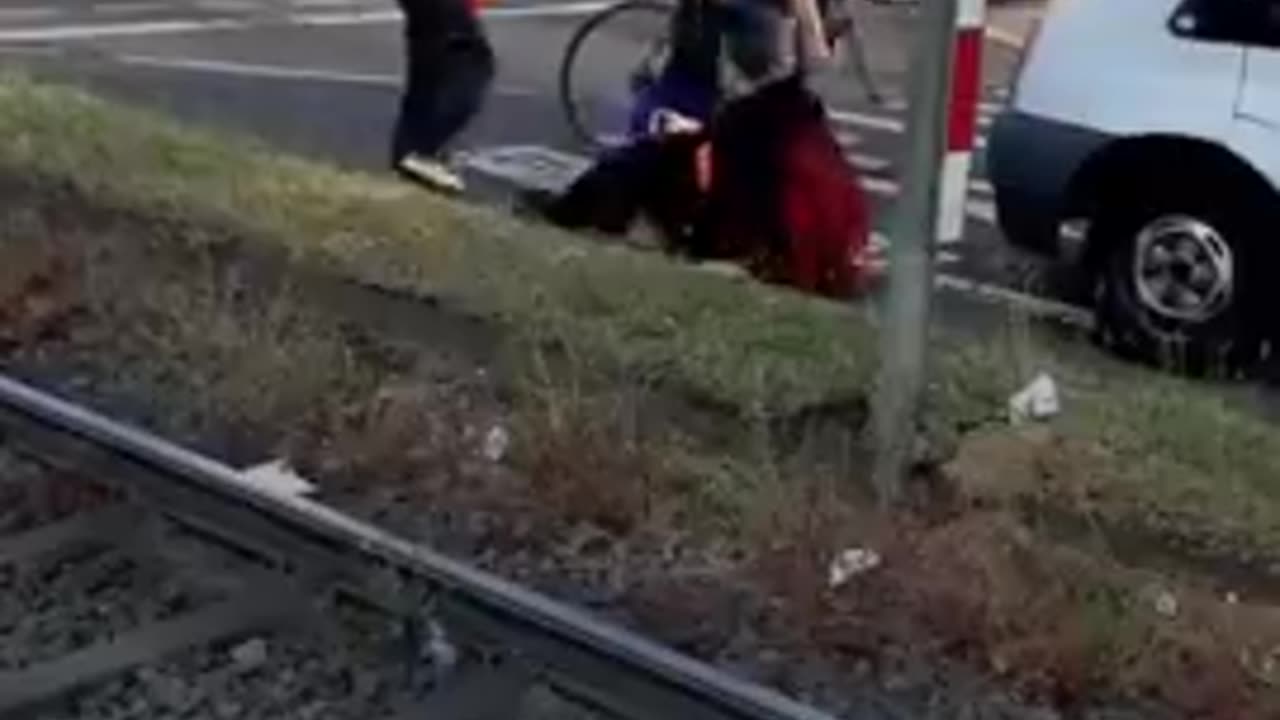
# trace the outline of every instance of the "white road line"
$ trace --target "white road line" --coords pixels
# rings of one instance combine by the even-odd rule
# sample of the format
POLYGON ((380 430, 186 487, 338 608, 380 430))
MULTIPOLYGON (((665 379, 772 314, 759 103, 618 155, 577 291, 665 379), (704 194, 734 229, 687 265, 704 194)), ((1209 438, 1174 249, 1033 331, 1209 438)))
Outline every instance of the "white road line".
POLYGON ((839 145, 846 150, 857 146, 862 143, 862 137, 855 133, 844 131, 836 131, 834 134, 836 140, 839 145))
MULTIPOLYGON (((0 42, 44 42, 125 37, 134 37, 204 32, 245 30, 268 25, 262 21, 249 18, 211 18, 129 22, 81 23, 25 28, 0 28, 0 42)), ((345 13, 328 12, 320 13, 293 13, 272 21, 270 25, 287 25, 307 27, 350 26, 396 23, 402 19, 398 10, 371 10, 345 13)), ((487 9, 481 12, 485 18, 495 20, 513 20, 552 17, 571 17, 589 14, 605 8, 609 3, 603 0, 517 7, 500 7, 487 9)))
POLYGON ((996 285, 984 283, 950 274, 940 274, 935 277, 935 287, 976 296, 983 299, 999 302, 1019 308, 1039 317, 1051 319, 1086 330, 1092 330, 1095 325, 1094 315, 1085 309, 1057 301, 1020 292, 996 285))
MULTIPOLYGON (((994 226, 996 222, 996 214, 994 204, 990 201, 971 198, 966 201, 966 214, 972 218, 994 226)), ((865 190, 870 193, 886 197, 895 197, 900 194, 901 188, 898 182, 878 177, 864 177, 860 179, 865 190)))
MULTIPOLYGON (((895 134, 902 134, 905 130, 905 122, 901 119, 856 111, 844 110, 832 110, 828 112, 829 118, 836 123, 858 127, 864 129, 885 132, 895 134)), ((975 139, 975 148, 981 150, 986 148, 988 141, 986 136, 980 133, 975 139)))
POLYGON ((874 173, 887 171, 893 164, 887 159, 872 155, 863 153, 854 153, 846 152, 845 157, 855 166, 861 171, 874 173))
MULTIPOLYGON (((205 59, 133 54, 124 54, 111 57, 114 61, 127 65, 183 71, 267 79, 298 80, 361 85, 390 88, 401 88, 402 80, 399 76, 388 74, 357 73, 319 68, 281 65, 269 65, 205 59)), ((529 97, 539 95, 535 89, 499 84, 491 91, 496 95, 515 97, 529 97)))
POLYGON ((209 12, 232 13, 251 13, 266 10, 262 3, 255 0, 196 0, 194 5, 197 9, 209 12))
POLYGON ((401 78, 394 75, 366 74, 324 69, 254 64, 228 61, 180 58, 129 54, 114 57, 119 63, 129 65, 249 77, 291 80, 311 80, 351 84, 369 85, 381 87, 400 87, 401 78))
MULTIPOLYGON (((988 95, 997 98, 997 101, 985 100, 978 103, 979 114, 991 115, 998 114, 1005 106, 1003 100, 1007 95, 1007 89, 1002 86, 989 86, 986 91, 988 95)), ((910 105, 906 98, 894 98, 885 100, 878 108, 895 113, 905 113, 910 105)))
POLYGON ((827 115, 835 122, 867 129, 898 134, 904 133, 905 123, 901 119, 849 110, 830 110, 827 115))
POLYGON ((121 23, 73 24, 32 28, 12 28, 0 29, 0 42, 43 42, 133 36, 147 36, 209 31, 243 29, 250 26, 246 21, 232 19, 208 19, 204 20, 170 20, 121 23))
POLYGON ((282 24, 306 27, 339 27, 388 24, 399 23, 403 19, 399 10, 387 9, 385 10, 359 10, 344 12, 301 13, 283 16, 281 20, 282 24))
POLYGON ((512 19, 554 17, 569 17, 580 16, 598 12, 613 4, 612 2, 591 0, 576 2, 568 2, 556 4, 543 4, 528 6, 494 7, 483 10, 482 14, 485 18, 502 19, 512 19))

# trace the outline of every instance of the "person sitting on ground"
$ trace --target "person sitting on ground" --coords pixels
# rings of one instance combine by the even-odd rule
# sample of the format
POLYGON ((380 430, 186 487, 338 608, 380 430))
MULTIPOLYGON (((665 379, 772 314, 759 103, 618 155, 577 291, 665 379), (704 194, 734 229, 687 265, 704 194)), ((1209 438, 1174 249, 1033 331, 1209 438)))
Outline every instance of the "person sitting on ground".
POLYGON ((861 288, 869 228, 866 204, 858 179, 829 128, 821 101, 806 88, 800 75, 792 73, 727 103, 705 128, 693 126, 682 131, 641 138, 619 152, 607 154, 560 195, 533 198, 534 206, 548 220, 563 227, 623 235, 642 214, 658 228, 669 252, 697 259, 737 262, 760 279, 832 297, 850 297, 861 288))

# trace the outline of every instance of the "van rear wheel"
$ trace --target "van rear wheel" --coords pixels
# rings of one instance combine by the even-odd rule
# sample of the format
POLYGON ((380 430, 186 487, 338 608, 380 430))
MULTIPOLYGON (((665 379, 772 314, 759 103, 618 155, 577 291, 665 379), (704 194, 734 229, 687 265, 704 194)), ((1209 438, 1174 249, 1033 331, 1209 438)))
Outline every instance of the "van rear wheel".
POLYGON ((1099 337, 1104 344, 1128 357, 1193 375, 1234 375, 1257 364, 1264 344, 1259 319, 1258 286, 1253 276, 1258 270, 1254 229, 1265 225, 1253 207, 1237 198, 1249 197, 1247 193, 1208 193, 1183 190, 1158 182, 1133 183, 1121 197, 1111 197, 1091 223, 1091 245, 1101 253, 1095 295, 1099 337))

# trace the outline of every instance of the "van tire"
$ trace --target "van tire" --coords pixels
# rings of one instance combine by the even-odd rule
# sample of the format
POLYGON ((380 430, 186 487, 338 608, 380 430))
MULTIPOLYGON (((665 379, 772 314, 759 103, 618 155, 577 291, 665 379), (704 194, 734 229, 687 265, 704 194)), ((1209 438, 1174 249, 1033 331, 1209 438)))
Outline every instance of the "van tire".
POLYGON ((1103 200, 1090 224, 1090 243, 1098 259, 1094 297, 1099 341, 1122 356, 1193 376, 1236 376, 1257 366, 1265 345, 1260 313, 1263 308, 1257 274, 1262 265, 1253 229, 1266 226, 1260 203, 1248 201, 1252 194, 1227 187, 1208 194, 1200 182, 1194 189, 1163 182, 1148 175, 1103 200), (1200 292, 1200 287, 1219 288, 1218 282, 1205 277, 1229 278, 1228 293, 1200 292), (1185 300, 1212 296, 1216 301, 1185 300))

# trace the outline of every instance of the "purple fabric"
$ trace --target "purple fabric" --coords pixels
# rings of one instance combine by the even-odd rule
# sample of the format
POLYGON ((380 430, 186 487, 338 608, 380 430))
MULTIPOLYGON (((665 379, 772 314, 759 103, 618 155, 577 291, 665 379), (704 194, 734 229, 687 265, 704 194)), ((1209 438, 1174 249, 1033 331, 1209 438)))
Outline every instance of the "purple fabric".
POLYGON ((705 123, 711 119, 717 100, 715 88, 700 87, 698 83, 689 81, 672 72, 665 72, 654 82, 643 88, 636 94, 629 125, 629 132, 634 139, 648 135, 651 117, 657 110, 670 109, 705 123))

